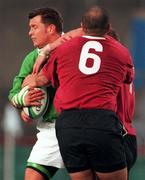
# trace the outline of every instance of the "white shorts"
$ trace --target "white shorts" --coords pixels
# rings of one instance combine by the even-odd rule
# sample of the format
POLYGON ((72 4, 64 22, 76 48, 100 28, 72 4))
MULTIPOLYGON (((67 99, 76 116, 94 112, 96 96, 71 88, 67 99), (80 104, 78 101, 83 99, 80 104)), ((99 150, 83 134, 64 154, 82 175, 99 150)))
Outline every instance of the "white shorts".
POLYGON ((37 133, 37 140, 33 148, 27 161, 43 165, 56 167, 59 168, 63 168, 64 166, 63 162, 59 149, 58 142, 56 137, 55 128, 55 123, 52 123, 39 121, 37 125, 37 129, 39 130, 39 133, 37 133))

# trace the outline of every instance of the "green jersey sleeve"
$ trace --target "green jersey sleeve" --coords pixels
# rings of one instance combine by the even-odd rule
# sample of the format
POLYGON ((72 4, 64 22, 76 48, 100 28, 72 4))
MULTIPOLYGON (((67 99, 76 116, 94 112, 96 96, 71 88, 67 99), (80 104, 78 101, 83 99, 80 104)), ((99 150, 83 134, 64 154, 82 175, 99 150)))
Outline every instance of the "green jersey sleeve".
POLYGON ((11 101, 14 96, 15 95, 20 92, 22 83, 26 76, 30 74, 31 74, 32 70, 33 70, 33 66, 38 55, 38 52, 36 48, 35 50, 34 50, 27 55, 24 59, 21 66, 20 70, 18 74, 14 79, 13 83, 12 88, 9 93, 9 96, 8 97, 10 101, 11 101))
MULTIPOLYGON (((38 49, 35 49, 26 56, 23 61, 19 72, 17 76, 14 78, 12 88, 9 92, 9 96, 8 97, 11 102, 15 105, 13 99, 18 96, 18 95, 21 90, 21 86, 26 76, 32 73, 34 64, 38 56, 38 49)), ((53 103, 53 98, 55 94, 55 89, 51 87, 48 87, 49 98, 49 104, 48 109, 44 115, 43 117, 43 121, 47 121, 52 122, 57 118, 57 114, 54 108, 53 103)), ((23 107, 22 106, 22 104, 19 106, 19 104, 17 104, 16 107, 23 107)))

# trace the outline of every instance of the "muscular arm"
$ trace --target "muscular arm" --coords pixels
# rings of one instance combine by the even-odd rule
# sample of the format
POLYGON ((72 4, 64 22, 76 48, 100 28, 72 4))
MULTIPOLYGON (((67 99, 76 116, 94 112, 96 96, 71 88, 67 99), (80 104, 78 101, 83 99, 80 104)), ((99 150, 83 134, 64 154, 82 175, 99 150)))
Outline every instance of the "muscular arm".
POLYGON ((35 50, 31 52, 24 58, 26 59, 24 59, 19 72, 17 76, 14 78, 13 85, 9 93, 9 97, 8 95, 10 101, 11 101, 14 106, 18 107, 22 107, 21 101, 20 103, 19 100, 20 98, 18 97, 21 90, 21 86, 23 81, 28 74, 32 74, 31 73, 33 69, 33 66, 35 62, 35 58, 36 59, 38 54, 37 51, 38 50, 35 50))
POLYGON ((38 52, 36 48, 35 50, 29 53, 25 58, 21 66, 19 73, 15 78, 13 82, 13 84, 12 88, 9 93, 9 99, 10 101, 15 107, 20 108, 24 106, 31 105, 39 105, 38 102, 39 99, 42 98, 43 95, 41 91, 35 90, 31 88, 27 94, 24 98, 22 98, 23 94, 23 90, 21 90, 21 87, 24 80, 26 76, 32 73, 33 67, 34 64, 38 54, 38 52))
POLYGON ((55 41, 54 42, 47 45, 43 48, 42 49, 42 50, 39 55, 41 55, 39 56, 43 55, 47 57, 50 52, 60 45, 69 40, 73 38, 78 36, 82 36, 83 34, 82 28, 76 28, 78 29, 74 29, 64 34, 59 38, 55 41))
POLYGON ((22 87, 28 86, 32 88, 37 87, 45 86, 49 84, 49 80, 45 77, 42 71, 41 71, 37 74, 28 75, 23 82, 22 87))
MULTIPOLYGON (((21 86, 23 82, 23 81, 27 75, 31 74, 33 69, 33 66, 38 55, 38 52, 36 48, 35 50, 29 53, 24 59, 19 72, 17 76, 15 78, 13 82, 13 85, 9 93, 9 99, 12 104, 17 108, 21 108, 25 105, 36 105, 39 103, 36 100, 36 98, 40 97, 40 92, 37 91, 32 89, 29 89, 29 91, 23 100, 22 95, 24 94, 22 93, 21 92, 21 86)), ((30 123, 31 121, 31 120, 27 115, 26 116, 22 110, 21 113, 21 117, 25 122, 30 123)))
POLYGON ((78 36, 82 36, 83 34, 82 28, 76 28, 78 29, 74 29, 66 33, 59 38, 55 41, 52 43, 48 44, 43 48, 42 48, 40 53, 38 57, 34 66, 33 73, 38 73, 39 70, 41 65, 42 64, 48 59, 49 55, 50 52, 60 45, 69 40, 73 38, 78 36))

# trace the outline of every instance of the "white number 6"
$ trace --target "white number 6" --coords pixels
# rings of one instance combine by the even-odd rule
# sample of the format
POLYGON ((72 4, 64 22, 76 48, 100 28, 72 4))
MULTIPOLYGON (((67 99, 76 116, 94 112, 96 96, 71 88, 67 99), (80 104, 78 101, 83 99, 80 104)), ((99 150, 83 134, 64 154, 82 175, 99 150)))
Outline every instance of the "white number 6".
POLYGON ((82 49, 80 57, 79 66, 79 70, 83 73, 88 75, 93 74, 95 74, 100 68, 101 60, 99 56, 95 54, 91 53, 89 53, 89 49, 94 49, 98 52, 102 52, 103 50, 103 46, 101 45, 102 44, 96 41, 90 41, 86 43, 85 44, 82 49), (90 58, 94 60, 92 67, 87 67, 86 65, 88 58, 90 58))

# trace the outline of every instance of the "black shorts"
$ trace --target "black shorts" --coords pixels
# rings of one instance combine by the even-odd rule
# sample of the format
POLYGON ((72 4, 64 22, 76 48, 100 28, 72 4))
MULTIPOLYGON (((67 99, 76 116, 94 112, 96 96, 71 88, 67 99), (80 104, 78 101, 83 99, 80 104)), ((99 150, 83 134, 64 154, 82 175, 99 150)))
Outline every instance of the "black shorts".
POLYGON ((122 169, 126 167, 126 160, 124 148, 123 143, 123 138, 122 134, 123 132, 123 128, 115 113, 111 111, 107 110, 68 110, 62 112, 58 118, 56 122, 56 133, 58 140, 60 148, 61 153, 64 161, 65 166, 69 173, 77 172, 89 169, 91 169, 97 172, 110 172, 122 169))
POLYGON ((137 157, 137 143, 136 136, 132 135, 128 135, 128 133, 125 137, 124 135, 124 145, 126 156, 127 167, 128 171, 132 168, 136 161, 137 157))

